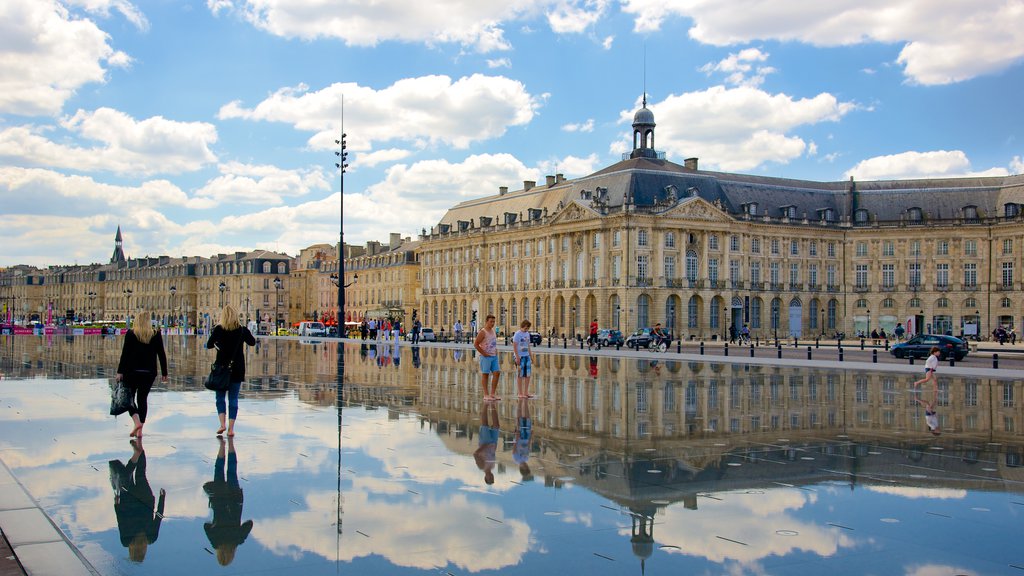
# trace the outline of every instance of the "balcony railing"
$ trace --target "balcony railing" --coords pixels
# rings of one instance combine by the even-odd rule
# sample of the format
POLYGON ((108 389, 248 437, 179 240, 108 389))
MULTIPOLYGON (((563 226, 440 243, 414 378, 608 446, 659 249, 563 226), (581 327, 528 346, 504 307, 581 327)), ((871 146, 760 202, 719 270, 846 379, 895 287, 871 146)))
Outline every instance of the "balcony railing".
POLYGON ((764 291, 765 289, 765 283, 763 282, 751 282, 751 284, 750 289, 756 291, 764 291))
POLYGON ((598 280, 594 278, 590 278, 585 280, 585 286, 588 287, 595 287, 598 285, 597 281, 598 280))
POLYGON ((710 280, 709 282, 711 289, 721 290, 725 288, 726 282, 723 280, 710 280))
POLYGON ((745 282, 740 280, 732 280, 731 282, 730 280, 730 285, 733 290, 737 290, 744 289, 745 287, 745 282))
POLYGON ((665 283, 666 287, 671 288, 676 288, 676 289, 684 287, 684 281, 679 278, 666 278, 665 283))
POLYGON ((704 283, 702 279, 687 279, 687 284, 689 288, 694 289, 703 289, 704 283))
POLYGON ((826 286, 826 291, 829 293, 836 293, 840 292, 840 288, 838 285, 830 284, 826 286))
POLYGON ((572 288, 578 288, 580 285, 580 281, 577 279, 573 279, 569 280, 569 287, 572 288))
POLYGON ((553 283, 553 287, 556 288, 564 288, 565 286, 565 281, 563 280, 554 280, 553 283))
POLYGON ((871 290, 869 285, 863 284, 865 285, 863 285, 858 284, 853 286, 853 291, 859 293, 868 292, 871 290))
POLYGON ((773 282, 771 283, 770 284, 770 289, 771 291, 780 292, 784 290, 784 285, 781 283, 777 282, 773 282))
POLYGON ((808 284, 808 290, 812 292, 820 292, 821 290, 821 285, 817 284, 808 284))
POLYGON ((793 283, 789 284, 789 290, 792 292, 798 292, 803 290, 803 284, 801 283, 793 283))

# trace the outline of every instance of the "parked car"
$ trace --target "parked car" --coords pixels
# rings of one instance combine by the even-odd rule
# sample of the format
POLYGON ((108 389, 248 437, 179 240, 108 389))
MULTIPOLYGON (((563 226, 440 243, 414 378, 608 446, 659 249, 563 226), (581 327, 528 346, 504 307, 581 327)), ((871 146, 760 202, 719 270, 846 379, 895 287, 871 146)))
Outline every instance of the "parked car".
POLYGON ((530 334, 530 341, 531 345, 534 345, 538 346, 542 344, 543 336, 538 332, 532 331, 528 334, 530 334))
POLYGON ((287 336, 291 335, 289 329, 284 327, 281 327, 277 329, 276 334, 278 336, 287 336))
POLYGON ((600 345, 604 347, 624 344, 624 338, 620 330, 610 329, 600 329, 597 334, 597 338, 600 345))
MULTIPOLYGON (((642 328, 637 330, 626 339, 625 343, 626 347, 639 349, 652 347, 652 343, 656 340, 652 328, 642 328)), ((668 343, 666 337, 666 342, 662 343, 667 347, 668 343)), ((655 348, 659 345, 655 344, 655 348)))
POLYGON ((304 321, 299 323, 298 335, 304 337, 315 336, 319 336, 323 337, 327 335, 326 327, 322 322, 304 321))
MULTIPOLYGON (((437 336, 432 328, 421 328, 419 340, 422 342, 429 341, 433 342, 437 341, 437 336)), ((412 341, 413 337, 411 329, 406 332, 404 336, 405 340, 412 341)))
POLYGON ((938 347, 940 351, 940 359, 945 360, 952 356, 958 362, 969 354, 969 346, 965 341, 953 336, 924 334, 916 336, 905 342, 896 344, 891 347, 890 353, 897 358, 904 358, 908 357, 923 358, 928 356, 932 347, 938 347))

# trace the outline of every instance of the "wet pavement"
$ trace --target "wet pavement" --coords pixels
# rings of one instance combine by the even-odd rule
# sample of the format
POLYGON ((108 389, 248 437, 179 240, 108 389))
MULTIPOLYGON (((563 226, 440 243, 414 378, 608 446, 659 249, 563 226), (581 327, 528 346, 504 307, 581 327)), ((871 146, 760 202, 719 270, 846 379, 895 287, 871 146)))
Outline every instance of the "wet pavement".
MULTIPOLYGON (((0 459, 97 574, 628 574, 732 573, 737 574, 1012 574, 1024 571, 1024 554, 1017 544, 1024 504, 1024 396, 1019 372, 943 368, 936 397, 942 435, 928 434, 923 407, 909 386, 921 366, 784 366, 669 359, 667 355, 558 354, 542 348, 534 365, 534 400, 517 401, 510 373, 502 379, 502 402, 482 403, 477 364, 468 348, 345 344, 345 382, 339 395, 336 343, 269 338, 247 352, 248 374, 234 440, 218 440, 212 394, 200 384, 213 358, 193 337, 168 337, 172 380, 150 395, 150 415, 141 444, 129 444, 130 418, 108 416, 110 380, 120 351, 120 339, 73 337, 0 337, 0 459)), ((509 355, 503 352, 502 368, 510 372, 509 355)))

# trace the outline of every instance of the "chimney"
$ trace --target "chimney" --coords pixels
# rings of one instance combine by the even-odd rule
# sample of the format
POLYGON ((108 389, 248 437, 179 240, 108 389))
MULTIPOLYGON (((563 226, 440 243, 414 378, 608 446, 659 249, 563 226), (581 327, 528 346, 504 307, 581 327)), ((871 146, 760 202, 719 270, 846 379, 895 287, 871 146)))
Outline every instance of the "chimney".
POLYGON ((547 175, 546 178, 546 185, 549 187, 554 186, 556 182, 556 176, 552 175, 547 175))
POLYGON ((389 238, 389 248, 393 250, 400 246, 401 242, 401 233, 390 233, 389 238))
POLYGON ((692 158, 688 158, 684 160, 684 168, 696 171, 698 170, 698 158, 694 157, 692 158))
POLYGON ((499 189, 499 196, 503 196, 507 194, 508 192, 508 186, 500 186, 499 189))
POLYGON ((556 184, 561 183, 566 181, 566 179, 562 173, 556 173, 555 177, 556 179, 556 184))
POLYGON ((523 191, 525 192, 530 190, 536 186, 536 182, 534 181, 524 180, 523 183, 523 191))

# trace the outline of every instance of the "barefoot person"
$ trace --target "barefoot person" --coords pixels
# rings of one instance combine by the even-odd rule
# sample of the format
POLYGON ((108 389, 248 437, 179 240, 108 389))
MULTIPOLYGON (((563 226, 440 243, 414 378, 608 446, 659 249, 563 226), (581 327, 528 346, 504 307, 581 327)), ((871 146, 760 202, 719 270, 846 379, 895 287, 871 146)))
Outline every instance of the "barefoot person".
POLYGON ((939 357, 941 353, 938 347, 933 346, 926 361, 925 376, 921 379, 916 381, 911 385, 915 388, 917 388, 926 382, 931 381, 937 390, 937 385, 936 372, 938 365, 939 357))
POLYGON ((216 406, 220 425, 217 431, 218 436, 226 431, 229 437, 234 436, 234 427, 238 411, 238 401, 241 384, 245 378, 245 358, 242 344, 255 345, 256 340, 248 328, 240 325, 237 310, 230 305, 223 307, 220 323, 213 330, 206 345, 208 349, 217 348, 216 363, 223 365, 231 364, 231 374, 229 390, 216 390, 216 406), (227 408, 225 404, 225 396, 227 396, 227 408))
POLYGON ((517 390, 518 399, 526 399, 531 397, 529 393, 530 378, 532 371, 532 361, 530 335, 531 322, 524 319, 520 324, 520 329, 513 336, 513 349, 516 362, 517 390))
POLYGON ((135 425, 129 436, 141 438, 148 411, 148 396, 156 377, 157 362, 159 359, 162 383, 167 383, 167 359, 160 333, 153 329, 150 311, 142 311, 137 314, 133 327, 125 334, 122 351, 116 375, 117 381, 123 381, 129 392, 130 401, 128 411, 135 425))
POLYGON ((478 333, 474 342, 474 347, 480 356, 481 378, 481 386, 484 401, 495 401, 500 399, 497 395, 498 380, 500 375, 500 370, 497 352, 497 337, 494 330, 495 322, 495 315, 488 315, 485 320, 485 324, 478 333))
POLYGON ((484 482, 489 485, 494 484, 494 475, 493 470, 496 463, 496 449, 500 432, 500 427, 496 405, 485 399, 481 406, 481 424, 478 435, 479 441, 479 446, 474 452, 474 459, 479 469, 484 472, 484 482))

